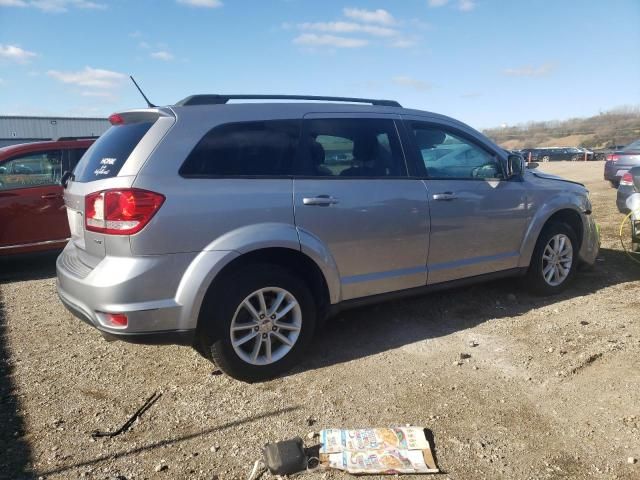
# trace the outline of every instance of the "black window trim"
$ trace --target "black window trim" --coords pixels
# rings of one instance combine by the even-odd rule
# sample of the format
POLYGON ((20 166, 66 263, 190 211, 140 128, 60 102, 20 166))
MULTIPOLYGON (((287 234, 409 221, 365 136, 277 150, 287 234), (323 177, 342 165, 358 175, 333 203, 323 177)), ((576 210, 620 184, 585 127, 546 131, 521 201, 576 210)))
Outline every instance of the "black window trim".
POLYGON ((413 162, 417 170, 417 178, 428 180, 456 180, 479 181, 499 180, 500 181, 509 181, 512 179, 507 179, 503 163, 499 154, 479 142, 465 131, 450 125, 427 120, 419 120, 412 118, 406 118, 404 119, 408 145, 410 146, 413 162), (442 130, 449 131, 465 140, 484 151, 496 159, 502 173, 502 177, 490 178, 456 177, 435 177, 429 175, 412 132, 412 124, 417 123, 430 127, 437 128, 442 130))
POLYGON ((314 117, 247 120, 220 123, 208 130, 190 151, 180 166, 178 172, 180 177, 187 180, 197 179, 210 180, 278 180, 288 179, 307 180, 413 180, 420 179, 415 173, 407 153, 405 144, 407 135, 403 121, 397 117, 377 115, 370 117, 355 113, 353 117, 341 112, 339 116, 334 117, 330 116, 314 117), (393 122, 405 168, 405 176, 367 176, 351 177, 306 175, 298 173, 305 160, 308 149, 304 148, 306 144, 306 122, 318 119, 329 120, 336 119, 359 120, 366 119, 389 120, 393 122), (298 147, 293 160, 293 173, 289 175, 221 175, 187 174, 182 173, 182 169, 189 157, 204 137, 216 129, 233 125, 260 122, 271 122, 274 121, 292 121, 299 122, 300 129, 298 139, 298 147))

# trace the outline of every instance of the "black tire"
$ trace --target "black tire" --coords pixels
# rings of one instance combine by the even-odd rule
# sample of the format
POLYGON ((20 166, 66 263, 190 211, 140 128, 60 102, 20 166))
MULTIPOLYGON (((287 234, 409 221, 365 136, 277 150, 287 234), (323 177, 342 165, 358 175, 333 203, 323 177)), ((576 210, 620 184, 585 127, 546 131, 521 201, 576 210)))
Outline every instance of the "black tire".
POLYGON ((578 243, 576 234, 570 226, 564 223, 552 223, 544 227, 538 239, 532 256, 530 265, 524 280, 526 287, 536 294, 545 296, 558 294, 567 288, 574 276, 578 262, 578 243), (546 247, 552 238, 559 234, 563 234, 570 240, 572 249, 572 261, 568 274, 562 283, 556 285, 552 285, 545 280, 543 273, 543 254, 546 247))
POLYGON ((619 182, 614 181, 610 181, 610 184, 612 188, 616 188, 617 189, 619 185, 619 182))
MULTIPOLYGON (((312 340, 316 324, 316 305, 312 294, 305 281, 288 270, 276 265, 266 264, 254 264, 232 273, 219 282, 219 287, 208 294, 200 313, 198 343, 196 349, 229 376, 241 381, 252 382, 267 380, 287 371, 296 364, 312 340), (231 336, 231 325, 235 314, 244 300, 254 292, 267 287, 275 287, 285 290, 295 297, 300 309, 302 327, 292 348, 281 359, 265 365, 254 365, 242 359, 234 349, 231 336)), ((262 353, 267 346, 260 346, 258 351, 262 353)))

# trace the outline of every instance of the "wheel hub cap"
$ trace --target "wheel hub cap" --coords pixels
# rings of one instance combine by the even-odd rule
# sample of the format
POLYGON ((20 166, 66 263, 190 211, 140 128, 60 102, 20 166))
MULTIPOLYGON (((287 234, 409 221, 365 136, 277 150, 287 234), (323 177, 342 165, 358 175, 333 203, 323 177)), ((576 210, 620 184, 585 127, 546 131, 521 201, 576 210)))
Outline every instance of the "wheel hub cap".
POLYGON ((253 365, 268 365, 281 359, 293 348, 299 337, 302 326, 302 318, 301 309, 295 297, 288 291, 278 287, 265 287, 252 293, 244 299, 238 307, 232 320, 230 330, 231 343, 236 354, 244 361, 253 365))
POLYGON ((543 277, 546 283, 552 286, 557 286, 563 283, 567 278, 571 270, 573 255, 573 250, 571 240, 565 234, 557 234, 551 238, 545 247, 542 258, 542 271, 543 277))

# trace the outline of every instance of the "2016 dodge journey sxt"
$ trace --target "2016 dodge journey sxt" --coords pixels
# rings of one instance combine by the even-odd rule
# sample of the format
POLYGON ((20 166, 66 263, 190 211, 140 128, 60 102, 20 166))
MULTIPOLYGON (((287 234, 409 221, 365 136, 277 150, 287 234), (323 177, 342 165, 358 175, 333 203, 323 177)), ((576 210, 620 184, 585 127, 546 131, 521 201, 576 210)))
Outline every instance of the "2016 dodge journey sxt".
POLYGON ((92 145, 68 179, 64 196, 72 238, 57 261, 58 295, 71 312, 109 337, 140 343, 190 344, 230 376, 247 381, 267 379, 285 371, 301 359, 317 327, 336 309, 485 279, 524 275, 528 286, 545 295, 565 289, 580 263, 593 264, 600 246, 587 191, 582 185, 525 168, 522 157, 510 154, 473 129, 446 116, 403 108, 394 101, 340 98, 196 95, 171 106, 127 111, 110 116, 112 127, 92 145), (237 102, 242 96, 263 102, 237 102))

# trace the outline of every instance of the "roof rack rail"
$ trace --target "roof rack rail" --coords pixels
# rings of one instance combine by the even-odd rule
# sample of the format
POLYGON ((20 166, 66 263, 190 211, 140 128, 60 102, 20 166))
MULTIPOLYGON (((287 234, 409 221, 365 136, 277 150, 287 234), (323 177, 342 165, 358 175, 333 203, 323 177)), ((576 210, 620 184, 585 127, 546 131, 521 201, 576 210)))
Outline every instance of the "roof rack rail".
POLYGON ((202 105, 225 104, 230 100, 244 99, 249 100, 300 100, 340 102, 359 103, 365 103, 378 106, 402 107, 397 101, 389 100, 359 98, 347 97, 316 96, 302 95, 263 95, 249 94, 245 95, 239 94, 228 95, 212 94, 202 94, 200 95, 192 95, 176 103, 175 106, 189 106, 202 105))
POLYGON ((51 140, 55 141, 63 141, 82 140, 95 139, 100 138, 97 136, 65 136, 61 137, 58 137, 54 139, 51 140))

